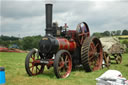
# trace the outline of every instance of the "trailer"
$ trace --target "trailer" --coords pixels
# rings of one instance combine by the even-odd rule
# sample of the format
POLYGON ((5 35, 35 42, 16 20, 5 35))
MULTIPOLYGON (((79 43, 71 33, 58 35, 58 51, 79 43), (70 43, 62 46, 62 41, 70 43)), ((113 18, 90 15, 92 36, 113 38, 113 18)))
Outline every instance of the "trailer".
POLYGON ((113 63, 120 64, 122 61, 122 55, 126 50, 125 51, 126 47, 125 45, 120 43, 119 39, 116 37, 102 37, 104 38, 100 38, 101 44, 102 42, 103 50, 103 59, 107 67, 109 67, 112 62, 112 61, 116 61, 113 63))

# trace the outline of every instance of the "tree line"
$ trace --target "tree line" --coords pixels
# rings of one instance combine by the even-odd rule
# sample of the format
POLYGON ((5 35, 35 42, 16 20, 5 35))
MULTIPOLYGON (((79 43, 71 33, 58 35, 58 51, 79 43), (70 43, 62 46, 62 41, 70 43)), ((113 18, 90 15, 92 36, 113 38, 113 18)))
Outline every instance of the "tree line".
POLYGON ((128 30, 124 29, 126 30, 121 31, 121 30, 114 31, 110 31, 98 32, 93 33, 93 36, 96 36, 100 38, 100 37, 111 36, 117 36, 124 35, 128 35, 128 30))
MULTIPOLYGON (((0 46, 4 46, 8 48, 12 46, 14 44, 18 46, 20 48, 18 49, 29 50, 33 48, 38 48, 38 46, 39 42, 42 37, 41 35, 33 36, 29 36, 21 38, 12 36, 10 37, 11 36, 7 36, 1 35, 0 38, 0 46)), ((128 30, 122 30, 124 31, 118 30, 116 31, 105 31, 101 33, 95 32, 97 33, 93 33, 93 36, 96 36, 100 38, 100 37, 109 36, 113 36, 124 35, 128 35, 128 30)), ((128 43, 128 41, 124 42, 127 43, 128 43)))
POLYGON ((8 48, 14 44, 16 44, 19 48, 20 49, 25 50, 29 50, 33 48, 38 48, 38 44, 42 36, 41 35, 35 36, 29 36, 22 38, 15 37, 11 36, 13 37, 7 36, 2 36, 4 35, 0 36, 0 46, 3 46, 8 48))

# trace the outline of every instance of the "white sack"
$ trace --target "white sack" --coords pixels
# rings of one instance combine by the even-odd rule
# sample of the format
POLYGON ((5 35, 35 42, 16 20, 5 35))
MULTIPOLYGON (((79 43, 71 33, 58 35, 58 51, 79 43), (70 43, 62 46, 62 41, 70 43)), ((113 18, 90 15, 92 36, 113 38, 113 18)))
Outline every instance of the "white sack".
POLYGON ((99 79, 110 80, 115 80, 121 76, 122 76, 121 72, 120 72, 116 70, 109 70, 107 71, 99 77, 99 79))

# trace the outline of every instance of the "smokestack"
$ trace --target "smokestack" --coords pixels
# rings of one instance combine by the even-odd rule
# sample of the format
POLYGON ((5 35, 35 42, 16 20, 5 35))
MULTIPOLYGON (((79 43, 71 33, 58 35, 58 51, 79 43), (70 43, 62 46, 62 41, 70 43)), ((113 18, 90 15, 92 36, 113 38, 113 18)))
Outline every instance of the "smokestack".
POLYGON ((46 34, 51 34, 52 36, 52 8, 53 4, 49 3, 47 4, 45 4, 46 12, 46 34))

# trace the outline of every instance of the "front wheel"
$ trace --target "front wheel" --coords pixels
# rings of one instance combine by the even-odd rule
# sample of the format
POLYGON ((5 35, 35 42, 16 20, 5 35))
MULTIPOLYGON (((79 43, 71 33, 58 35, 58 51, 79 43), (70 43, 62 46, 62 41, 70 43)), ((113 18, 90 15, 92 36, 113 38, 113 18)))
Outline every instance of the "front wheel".
POLYGON ((25 68, 28 75, 31 76, 39 74, 43 72, 44 70, 44 65, 36 63, 35 60, 40 60, 41 58, 38 53, 38 50, 34 48, 34 49, 31 50, 26 57, 25 64, 25 68))
POLYGON ((61 50, 57 52, 54 62, 54 72, 57 78, 67 78, 69 76, 72 69, 72 61, 71 56, 69 52, 65 50, 61 50))

